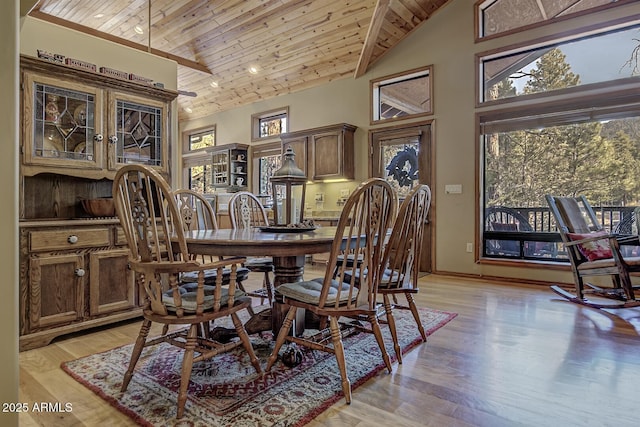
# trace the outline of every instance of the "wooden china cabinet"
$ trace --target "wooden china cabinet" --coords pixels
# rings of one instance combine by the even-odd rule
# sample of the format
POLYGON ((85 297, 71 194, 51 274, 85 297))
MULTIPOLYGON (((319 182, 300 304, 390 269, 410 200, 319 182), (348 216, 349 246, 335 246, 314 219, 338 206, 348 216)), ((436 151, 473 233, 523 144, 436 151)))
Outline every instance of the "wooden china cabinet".
POLYGON ((129 163, 141 163, 156 168, 169 180, 169 139, 170 107, 176 92, 76 69, 26 56, 21 56, 21 114, 20 167, 20 350, 46 345, 57 336, 138 316, 143 297, 136 287, 133 273, 128 267, 128 248, 117 217, 93 217, 85 212, 81 205, 81 200, 111 196, 112 181, 118 168, 129 163))

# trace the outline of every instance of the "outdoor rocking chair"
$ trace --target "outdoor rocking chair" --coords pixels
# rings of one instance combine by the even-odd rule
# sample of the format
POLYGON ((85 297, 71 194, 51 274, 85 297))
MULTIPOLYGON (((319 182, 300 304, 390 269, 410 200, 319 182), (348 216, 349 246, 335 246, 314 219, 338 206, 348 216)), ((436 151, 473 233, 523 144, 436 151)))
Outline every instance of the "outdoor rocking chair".
POLYGON ((591 206, 584 196, 572 197, 557 197, 546 194, 546 199, 554 217, 572 267, 574 279, 574 290, 560 285, 551 285, 552 290, 570 301, 596 308, 624 308, 640 306, 640 300, 636 299, 635 293, 640 287, 632 285, 629 273, 640 272, 640 257, 623 257, 620 251, 620 243, 638 242, 638 235, 617 235, 609 233, 601 226, 591 206), (613 287, 600 287, 585 281, 587 276, 611 276, 613 287), (594 296, 588 300, 587 295, 594 296))

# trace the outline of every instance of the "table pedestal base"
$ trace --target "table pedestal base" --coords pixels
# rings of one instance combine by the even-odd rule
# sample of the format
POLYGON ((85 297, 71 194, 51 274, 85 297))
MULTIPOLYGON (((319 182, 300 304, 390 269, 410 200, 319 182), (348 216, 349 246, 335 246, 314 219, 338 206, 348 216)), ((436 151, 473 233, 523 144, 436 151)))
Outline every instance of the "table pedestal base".
MULTIPOLYGON (((287 257, 273 257, 274 269, 274 287, 276 288, 282 284, 287 283, 293 283, 303 281, 303 277, 305 262, 305 256, 291 256, 287 257)), ((287 313, 287 307, 275 300, 272 315, 272 329, 275 340, 287 313)), ((295 322, 295 330, 297 335, 301 334, 304 330, 304 325, 305 315, 304 310, 299 309, 296 315, 295 322)))

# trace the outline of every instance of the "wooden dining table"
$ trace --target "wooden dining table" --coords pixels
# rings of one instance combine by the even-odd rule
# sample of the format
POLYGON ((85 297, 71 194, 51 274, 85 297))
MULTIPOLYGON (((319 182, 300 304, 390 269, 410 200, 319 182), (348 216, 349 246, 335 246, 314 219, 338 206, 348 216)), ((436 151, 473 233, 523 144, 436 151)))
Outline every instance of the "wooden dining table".
MULTIPOLYGON (((330 251, 335 237, 336 227, 331 226, 317 228, 311 231, 264 231, 259 228, 207 230, 185 232, 185 236, 189 253, 201 255, 228 256, 272 256, 274 265, 274 286, 303 280, 305 261, 307 255, 326 252, 330 251)), ((275 336, 278 332, 286 314, 286 308, 276 301, 271 311, 271 325, 275 336)), ((304 313, 302 313, 298 323, 304 322, 304 313)))

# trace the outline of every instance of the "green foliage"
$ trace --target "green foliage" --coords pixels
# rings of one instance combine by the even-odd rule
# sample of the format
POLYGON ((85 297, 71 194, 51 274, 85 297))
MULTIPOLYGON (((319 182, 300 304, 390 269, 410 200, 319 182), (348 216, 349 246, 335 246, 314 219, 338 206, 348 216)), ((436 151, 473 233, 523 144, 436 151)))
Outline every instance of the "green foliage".
MULTIPOLYGON (((567 195, 585 195, 594 205, 638 205, 640 198, 640 118, 614 120, 606 123, 594 122, 580 123, 514 131, 490 135, 485 137, 485 194, 487 207, 497 205, 523 207, 545 206, 544 194, 567 195)), ((565 55, 558 49, 552 49, 538 59, 535 68, 530 71, 530 78, 523 88, 526 93, 537 93, 577 85, 580 78, 565 61, 565 55)), ((509 78, 495 86, 496 93, 509 93, 514 89, 509 78)))

